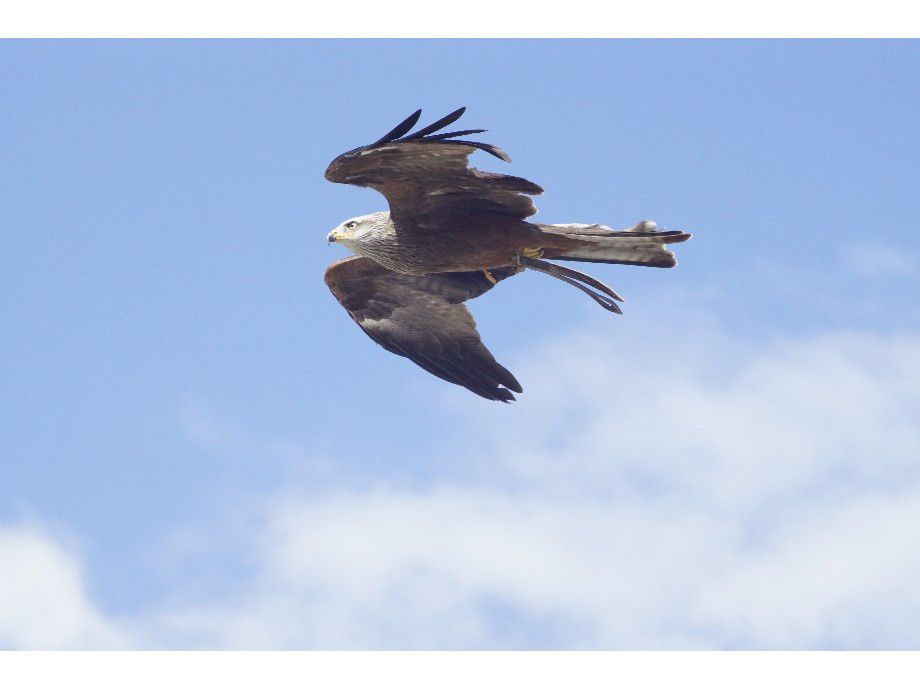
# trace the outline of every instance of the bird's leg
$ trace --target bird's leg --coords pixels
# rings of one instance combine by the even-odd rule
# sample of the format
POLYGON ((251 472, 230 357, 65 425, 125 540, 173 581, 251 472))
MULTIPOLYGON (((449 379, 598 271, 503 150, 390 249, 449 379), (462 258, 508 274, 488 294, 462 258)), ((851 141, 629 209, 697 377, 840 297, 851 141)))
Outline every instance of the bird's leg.
POLYGON ((543 255, 543 249, 539 248, 525 248, 518 252, 514 252, 511 257, 512 261, 512 266, 516 269, 516 273, 525 270, 526 266, 525 265, 524 259, 541 259, 543 255))
POLYGON ((492 274, 489 269, 485 268, 481 270, 488 281, 494 285, 496 285, 498 281, 496 279, 492 274))

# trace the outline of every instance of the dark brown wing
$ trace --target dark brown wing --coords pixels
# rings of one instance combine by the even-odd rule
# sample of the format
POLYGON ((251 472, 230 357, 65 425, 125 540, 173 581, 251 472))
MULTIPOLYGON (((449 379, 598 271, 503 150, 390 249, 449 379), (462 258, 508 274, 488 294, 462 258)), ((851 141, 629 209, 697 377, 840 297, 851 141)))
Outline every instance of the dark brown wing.
MULTIPOLYGON (((463 302, 482 294, 494 285, 480 272, 446 273, 418 276, 394 273, 365 257, 350 257, 329 265, 324 278, 334 295, 364 332, 388 351, 406 357, 436 376, 466 388, 484 398, 508 402, 515 399, 511 392, 522 392, 521 386, 510 372, 499 364, 482 343, 473 319, 463 302)), ((513 268, 499 268, 492 272, 497 281, 515 274, 513 268)))
POLYGON ((389 203, 391 216, 403 232, 415 228, 433 230, 461 229, 464 217, 471 215, 497 214, 523 219, 535 214, 536 208, 528 195, 541 194, 543 190, 532 182, 518 177, 480 171, 467 165, 469 155, 479 148, 510 163, 510 158, 497 147, 479 142, 460 140, 455 137, 478 133, 485 130, 471 130, 434 134, 460 117, 466 109, 462 108, 413 134, 406 134, 416 123, 421 111, 415 113, 375 143, 342 154, 330 164, 325 174, 327 180, 376 189, 386 197, 389 203))

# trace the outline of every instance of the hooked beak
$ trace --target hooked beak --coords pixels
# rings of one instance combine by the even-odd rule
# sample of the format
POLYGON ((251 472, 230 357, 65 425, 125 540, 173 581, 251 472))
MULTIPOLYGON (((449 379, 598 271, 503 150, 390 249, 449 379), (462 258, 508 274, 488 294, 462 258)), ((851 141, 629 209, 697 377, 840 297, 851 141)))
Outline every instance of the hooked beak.
POLYGON ((327 243, 336 242, 340 234, 337 229, 330 232, 327 236, 327 243))

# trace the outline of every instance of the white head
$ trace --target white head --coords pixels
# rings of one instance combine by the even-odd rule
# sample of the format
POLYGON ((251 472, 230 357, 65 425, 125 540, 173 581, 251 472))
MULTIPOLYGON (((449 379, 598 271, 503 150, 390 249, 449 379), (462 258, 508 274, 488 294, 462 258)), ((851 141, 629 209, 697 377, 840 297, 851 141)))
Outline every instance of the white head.
POLYGON ((327 241, 340 243, 351 249, 377 231, 385 227, 389 221, 389 212, 379 212, 349 219, 338 226, 327 235, 327 241))

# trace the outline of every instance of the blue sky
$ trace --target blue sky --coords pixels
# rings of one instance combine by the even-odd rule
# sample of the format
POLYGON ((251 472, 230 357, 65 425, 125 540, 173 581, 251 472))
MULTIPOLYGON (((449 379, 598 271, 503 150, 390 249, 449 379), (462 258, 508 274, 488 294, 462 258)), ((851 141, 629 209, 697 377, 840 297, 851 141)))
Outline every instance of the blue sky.
POLYGON ((1 594, 0 635, 4 647, 173 647, 760 648, 915 647, 920 643, 919 540, 920 246, 919 43, 895 41, 552 41, 0 41, 0 315, 0 534, 1 594), (469 107, 463 122, 511 154, 511 166, 477 153, 475 165, 527 177, 544 186, 537 220, 629 226, 644 218, 695 233, 672 271, 594 267, 627 300, 624 317, 612 318, 579 293, 542 276, 525 274, 471 304, 486 343, 526 389, 513 407, 487 403, 378 349, 352 324, 321 282, 326 265, 343 254, 323 238, 345 218, 386 208, 376 192, 326 183, 324 168, 339 152, 375 139, 419 106, 430 121, 461 105, 469 107), (49 591, 60 593, 58 619, 47 612, 49 591))

